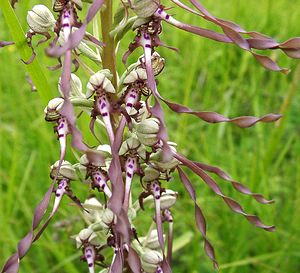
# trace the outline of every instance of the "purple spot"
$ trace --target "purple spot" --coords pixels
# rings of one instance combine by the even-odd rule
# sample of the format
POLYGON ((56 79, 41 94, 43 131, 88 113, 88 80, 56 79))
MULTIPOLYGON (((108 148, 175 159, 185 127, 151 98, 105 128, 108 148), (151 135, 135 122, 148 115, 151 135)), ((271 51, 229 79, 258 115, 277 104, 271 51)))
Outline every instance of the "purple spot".
POLYGON ((60 138, 64 137, 64 134, 60 134, 59 133, 58 138, 60 138))
POLYGON ((70 27, 70 24, 69 23, 65 23, 64 22, 63 27, 70 27))
POLYGON ((133 107, 133 104, 131 103, 127 103, 126 106, 131 107, 133 107))
POLYGON ((159 9, 158 12, 160 15, 163 11, 163 9, 159 9))
POLYGON ((134 167, 132 166, 134 165, 130 164, 127 166, 132 169, 134 167))
POLYGON ((136 95, 134 94, 130 94, 130 97, 135 99, 136 97, 136 95))
POLYGON ((128 172, 126 173, 129 178, 132 178, 132 174, 128 172))
POLYGON ((156 200, 160 199, 160 196, 155 196, 155 199, 158 199, 156 200))
POLYGON ((89 263, 88 266, 89 267, 93 267, 93 263, 89 263))
POLYGON ((101 108, 102 109, 104 109, 106 107, 106 103, 104 103, 106 102, 102 103, 101 108))
POLYGON ((151 48, 151 45, 149 44, 145 44, 146 49, 147 48, 151 48))
POLYGON ((104 113, 102 113, 103 118, 104 117, 108 116, 108 113, 106 112, 104 113))
POLYGON ((158 191, 156 192, 160 191, 160 189, 157 185, 157 187, 155 187, 155 191, 158 191))
POLYGON ((91 254, 87 254, 86 257, 87 259, 92 257, 92 255, 91 254))
POLYGON ((145 32, 144 37, 147 41, 148 40, 150 39, 150 36, 146 33, 145 32))
POLYGON ((104 189, 106 185, 104 184, 102 184, 101 188, 104 189))
POLYGON ((56 193, 56 197, 60 197, 61 196, 60 193, 56 193))
POLYGON ((167 14, 165 17, 167 21, 170 17, 171 16, 167 14))

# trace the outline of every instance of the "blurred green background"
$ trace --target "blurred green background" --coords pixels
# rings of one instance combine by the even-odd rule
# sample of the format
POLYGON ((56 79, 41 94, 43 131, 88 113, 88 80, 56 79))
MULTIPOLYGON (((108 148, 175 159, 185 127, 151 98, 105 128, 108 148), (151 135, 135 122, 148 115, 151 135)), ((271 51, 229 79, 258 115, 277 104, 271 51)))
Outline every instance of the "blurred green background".
MULTIPOLYGON (((236 193, 229 183, 217 180, 225 193, 241 201, 247 212, 259 214, 266 224, 274 224, 278 227, 276 233, 269 233, 252 226, 241 216, 232 213, 220 198, 216 197, 197 177, 190 176, 197 191, 198 201, 207 217, 208 235, 214 245, 222 273, 263 273, 271 272, 292 273, 300 271, 300 164, 299 118, 300 112, 300 98, 299 94, 300 64, 297 60, 290 60, 281 52, 270 52, 272 57, 278 60, 281 66, 291 68, 289 76, 266 71, 248 54, 231 45, 224 45, 186 33, 164 24, 163 42, 179 49, 179 54, 162 48, 158 50, 166 60, 166 69, 159 78, 159 88, 164 97, 187 105, 194 109, 215 111, 230 117, 245 115, 263 115, 270 112, 285 113, 280 124, 260 124, 248 129, 242 129, 230 124, 209 125, 194 118, 175 114, 166 109, 166 118, 171 140, 176 141, 180 151, 192 159, 222 167, 235 179, 244 183, 254 191, 275 199, 276 203, 268 206, 260 205, 248 197, 236 193)), ((0 201, 0 266, 15 249, 17 243, 29 228, 35 207, 50 184, 49 167, 59 156, 58 144, 51 125, 44 122, 43 111, 45 106, 37 92, 32 92, 25 79, 25 68, 15 47, 8 47, 0 50, 0 201)), ((279 41, 285 41, 291 36, 300 36, 300 0, 249 0, 201 1, 215 16, 235 21, 247 29, 256 30, 272 36, 279 41)), ((60 220, 77 218, 78 210, 73 206, 69 206, 70 200, 64 200, 62 208, 40 240, 35 244, 22 262, 20 272, 33 273, 67 273, 87 272, 86 264, 79 261, 79 254, 69 236, 77 233, 83 226, 82 221, 76 221, 66 228, 58 229, 53 226, 60 220)), ((205 273, 214 271, 210 261, 204 254, 202 238, 197 232, 194 220, 193 205, 177 178, 169 186, 179 192, 180 196, 174 209, 176 246, 179 248, 174 255, 173 272, 205 273)), ((50 1, 20 0, 16 11, 24 30, 26 31, 26 11, 35 4, 42 2, 50 7, 50 1)), ((199 18, 176 8, 171 11, 177 19, 204 27, 212 27, 199 18)), ((57 85, 59 72, 45 71, 52 90, 51 96, 58 96, 57 85)), ((89 134, 88 117, 84 115, 79 122, 87 141, 92 144, 94 140, 89 134)), ((0 40, 11 40, 2 12, 0 22, 0 40)), ((43 55, 45 44, 38 49, 38 59, 43 67, 56 63, 48 59, 43 55)), ((118 56, 119 60, 135 33, 128 33, 121 44, 118 56)), ((88 195, 86 186, 74 183, 79 197, 84 198, 88 195)), ((146 230, 142 213, 136 224, 138 229, 146 230)), ((85 86, 88 79, 80 68, 79 73, 85 86)), ((73 155, 69 151, 68 160, 75 162, 73 155)), ((131 59, 131 63, 142 51, 138 51, 131 59)), ((119 61, 119 73, 125 69, 119 61)), ((166 6, 175 6, 170 2, 166 6)))

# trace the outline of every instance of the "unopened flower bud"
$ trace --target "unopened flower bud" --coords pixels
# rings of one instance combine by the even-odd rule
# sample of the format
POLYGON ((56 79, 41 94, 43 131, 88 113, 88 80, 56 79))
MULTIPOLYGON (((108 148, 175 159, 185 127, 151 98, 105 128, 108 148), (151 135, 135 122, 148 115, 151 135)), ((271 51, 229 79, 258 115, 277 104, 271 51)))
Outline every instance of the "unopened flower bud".
POLYGON ((148 118, 136 124, 136 133, 138 138, 141 143, 147 146, 151 146, 155 145, 158 141, 157 135, 159 131, 159 120, 155 118, 148 118))
MULTIPOLYGON (((96 159, 98 154, 100 158, 104 158, 106 160, 111 157, 111 149, 109 145, 105 144, 104 145, 100 145, 95 149, 97 150, 93 150, 93 152, 96 156, 95 157, 96 159)), ((100 167, 104 167, 107 165, 101 160, 95 160, 92 162, 90 162, 86 154, 84 154, 80 159, 79 161, 82 166, 86 166, 90 164, 100 167)))
POLYGON ((103 208, 102 204, 94 197, 93 197, 86 200, 85 201, 82 205, 84 209, 88 210, 83 212, 84 217, 88 219, 89 221, 94 222, 99 218, 102 212, 103 208))
POLYGON ((108 208, 106 208, 103 213, 101 218, 105 228, 111 227, 112 222, 113 224, 116 219, 114 213, 108 208))
POLYGON ((110 72, 106 69, 105 70, 101 70, 97 72, 93 75, 91 76, 87 85, 87 92, 86 97, 89 98, 90 98, 97 89, 101 87, 107 92, 110 93, 114 93, 116 92, 114 87, 109 79, 110 72))
POLYGON ((143 181, 146 182, 150 182, 158 179, 160 175, 160 171, 159 171, 155 169, 150 166, 147 166, 144 170, 144 174, 143 181))
MULTIPOLYGON (((79 52, 91 60, 97 63, 98 64, 102 62, 101 57, 99 53, 94 51, 88 44, 88 41, 83 39, 78 45, 76 48, 79 52)), ((61 45, 64 45, 65 43, 65 38, 61 31, 61 34, 58 39, 58 43, 61 45)), ((72 28, 72 32, 76 32, 78 29, 74 27, 72 28)), ((87 34, 91 35, 92 34, 87 33, 87 34)))
MULTIPOLYGON (((70 97, 78 97, 85 98, 85 96, 82 91, 82 84, 80 78, 76 75, 72 73, 71 75, 70 88, 70 97)), ((61 77, 59 80, 58 87, 59 91, 63 98, 64 94, 61 89, 61 77)))
POLYGON ((148 273, 154 273, 156 270, 157 266, 163 261, 163 257, 161 253, 157 251, 148 249, 141 255, 142 266, 144 270, 148 273))
MULTIPOLYGON (((178 160, 173 157, 172 157, 166 161, 165 162, 163 151, 161 150, 159 150, 155 153, 151 154, 150 159, 151 162, 161 169, 166 170, 175 168, 178 164, 178 160)), ((174 146, 170 145, 172 151, 176 152, 176 148, 174 146)))
MULTIPOLYGON (((160 248, 160 244, 158 238, 158 234, 156 229, 153 229, 149 235, 145 237, 141 237, 140 240, 141 244, 144 246, 153 250, 159 249, 160 248)), ((165 235, 164 236, 165 238, 165 235)))
POLYGON ((128 151, 137 149, 141 144, 137 137, 133 135, 133 136, 130 137, 123 142, 119 151, 119 155, 123 155, 127 153, 128 151))
MULTIPOLYGON (((66 161, 63 161, 59 170, 58 178, 63 179, 61 178, 66 178, 70 180, 77 180, 78 178, 77 174, 75 169, 70 162, 66 161)), ((57 161, 51 166, 51 170, 50 174, 51 178, 54 178, 57 172, 57 169, 59 165, 59 161, 57 161)))
POLYGON ((93 233, 93 230, 89 229, 90 228, 86 228, 82 230, 81 230, 79 234, 78 233, 78 237, 81 241, 85 241, 89 239, 93 233))
POLYGON ((83 242, 87 242, 93 245, 98 245, 100 242, 96 233, 90 228, 86 228, 82 230, 81 230, 77 236, 75 236, 76 244, 77 248, 79 248, 81 247, 83 242))
POLYGON ((36 5, 31 9, 33 10, 28 11, 27 16, 27 22, 31 30, 37 33, 45 33, 49 31, 52 31, 55 25, 56 21, 53 15, 49 9, 44 5, 36 5))
POLYGON ((48 121, 55 121, 61 117, 59 110, 61 110, 62 106, 63 106, 64 100, 63 98, 55 98, 49 101, 47 106, 44 110, 45 115, 45 119, 48 121))
POLYGON ((127 212, 128 216, 128 219, 132 220, 131 221, 136 218, 137 212, 136 214, 136 210, 132 207, 129 207, 128 210, 128 214, 127 212))
POLYGON ((145 69, 141 68, 137 68, 137 69, 131 71, 125 78, 123 84, 127 85, 133 83, 138 80, 139 80, 143 81, 147 79, 147 74, 145 69))
POLYGON ((147 23, 151 20, 151 17, 144 18, 138 17, 134 22, 132 26, 133 31, 134 30, 142 25, 146 24, 147 23))
POLYGON ((134 2, 133 0, 132 7, 133 11, 137 14, 138 17, 143 18, 147 18, 152 16, 158 8, 159 6, 159 1, 147 0, 135 0, 134 2))
POLYGON ((76 6, 77 8, 81 10, 83 6, 82 1, 80 0, 72 0, 72 1, 76 6))
POLYGON ((107 144, 101 144, 103 145, 99 145, 97 148, 97 151, 102 152, 103 157, 106 158, 111 157, 111 146, 107 144))
POLYGON ((169 209, 170 208, 176 203, 177 195, 178 195, 177 192, 175 192, 169 189, 166 190, 166 191, 162 193, 160 200, 161 200, 160 207, 161 205, 161 210, 169 209))

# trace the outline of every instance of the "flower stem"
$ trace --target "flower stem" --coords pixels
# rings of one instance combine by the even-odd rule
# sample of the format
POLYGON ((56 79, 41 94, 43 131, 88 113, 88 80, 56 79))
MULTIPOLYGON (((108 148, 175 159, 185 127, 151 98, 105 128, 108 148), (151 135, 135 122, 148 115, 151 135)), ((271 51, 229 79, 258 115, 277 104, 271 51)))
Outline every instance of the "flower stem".
POLYGON ((106 68, 110 70, 113 75, 113 77, 112 82, 116 90, 117 88, 117 74, 116 67, 115 48, 115 44, 114 39, 115 38, 110 35, 110 31, 112 30, 113 18, 113 0, 106 0, 105 5, 103 9, 100 13, 101 17, 101 23, 102 39, 105 45, 102 52, 102 58, 103 68, 106 68))

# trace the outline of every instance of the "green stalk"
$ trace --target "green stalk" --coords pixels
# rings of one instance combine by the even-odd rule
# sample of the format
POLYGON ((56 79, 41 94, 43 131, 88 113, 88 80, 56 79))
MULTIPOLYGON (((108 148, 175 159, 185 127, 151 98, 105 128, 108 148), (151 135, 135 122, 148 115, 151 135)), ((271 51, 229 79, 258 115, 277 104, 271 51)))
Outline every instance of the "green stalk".
MULTIPOLYGON (((26 39, 25 34, 17 17, 9 1, 10 0, 0 0, 0 7, 4 16, 9 31, 16 46, 21 58, 24 60, 27 60, 31 57, 32 53, 31 49, 28 47, 26 39)), ((28 73, 34 84, 37 88, 39 94, 44 104, 47 104, 51 97, 51 92, 49 84, 45 75, 43 71, 44 71, 36 57, 35 60, 30 64, 25 66, 28 73)))
POLYGON ((113 75, 112 83, 117 91, 117 77, 116 64, 115 47, 115 43, 114 39, 115 38, 110 35, 110 31, 112 30, 113 20, 113 0, 106 0, 105 5, 103 9, 100 13, 101 19, 101 23, 102 39, 105 45, 103 48, 102 55, 102 61, 104 70, 106 68, 110 70, 113 75))

